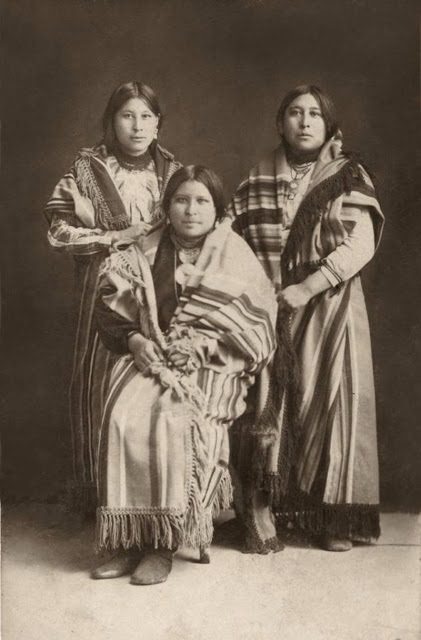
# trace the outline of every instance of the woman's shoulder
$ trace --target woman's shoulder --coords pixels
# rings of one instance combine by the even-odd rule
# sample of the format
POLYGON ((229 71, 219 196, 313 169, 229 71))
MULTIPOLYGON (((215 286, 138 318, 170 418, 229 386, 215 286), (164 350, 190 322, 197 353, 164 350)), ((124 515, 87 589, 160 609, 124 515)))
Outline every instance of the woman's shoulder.
POLYGON ((89 161, 94 158, 100 160, 105 161, 108 154, 103 144, 90 147, 81 147, 76 153, 73 162, 73 166, 77 165, 81 160, 89 161))
POLYGON ((255 178, 258 177, 268 175, 272 176, 274 172, 275 161, 277 156, 280 154, 280 148, 278 147, 264 154, 255 165, 253 165, 249 172, 249 177, 255 178))
POLYGON ((156 152, 158 153, 166 159, 172 161, 175 159, 174 154, 169 151, 169 150, 157 143, 156 146, 156 152))

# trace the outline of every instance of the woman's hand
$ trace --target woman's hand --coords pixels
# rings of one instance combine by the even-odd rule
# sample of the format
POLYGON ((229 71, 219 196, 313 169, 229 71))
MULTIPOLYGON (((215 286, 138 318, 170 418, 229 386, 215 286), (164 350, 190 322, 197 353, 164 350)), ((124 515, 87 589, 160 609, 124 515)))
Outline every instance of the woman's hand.
POLYGON ((151 225, 144 222, 139 223, 131 226, 126 229, 112 232, 112 244, 130 244, 135 242, 141 237, 147 234, 150 229, 151 229, 151 225))
POLYGON ((287 286, 285 289, 278 290, 276 295, 280 308, 292 313, 304 306, 315 296, 325 291, 331 287, 331 283, 326 277, 320 269, 309 275, 309 276, 299 284, 287 286))
POLYGON ((128 338, 128 345, 129 349, 133 356, 134 362, 136 366, 141 373, 144 373, 146 370, 152 363, 163 359, 163 355, 159 346, 154 342, 146 338, 139 333, 135 333, 128 338))
POLYGON ((171 363, 177 367, 181 367, 185 366, 189 358, 188 354, 177 350, 176 346, 169 348, 166 354, 171 363))
POLYGON ((277 293, 277 298, 280 309, 293 313, 301 307, 306 305, 312 297, 311 293, 304 283, 295 285, 291 285, 282 290, 277 293))

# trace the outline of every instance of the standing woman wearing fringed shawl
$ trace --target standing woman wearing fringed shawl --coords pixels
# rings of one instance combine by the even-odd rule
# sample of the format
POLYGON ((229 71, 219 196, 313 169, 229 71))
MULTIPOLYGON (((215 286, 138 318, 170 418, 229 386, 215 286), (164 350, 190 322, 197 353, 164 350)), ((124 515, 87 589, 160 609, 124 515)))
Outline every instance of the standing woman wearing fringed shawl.
POLYGON ((274 288, 250 248, 231 228, 231 220, 226 221, 222 186, 217 176, 205 167, 191 165, 180 169, 170 179, 162 202, 168 223, 144 237, 141 251, 137 243, 111 253, 102 270, 96 313, 101 338, 109 349, 120 355, 112 373, 104 411, 98 456, 98 480, 97 541, 99 548, 117 551, 116 555, 93 571, 93 578, 114 578, 130 572, 132 584, 153 584, 165 581, 171 569, 173 552, 181 545, 201 549, 202 562, 210 561, 206 548, 212 540, 212 515, 231 504, 231 487, 228 469, 228 428, 244 411, 247 392, 256 375, 274 354, 277 304, 274 288))
POLYGON ((50 224, 48 239, 53 248, 73 255, 75 259, 79 301, 72 377, 70 387, 70 412, 73 453, 74 483, 73 497, 81 510, 93 510, 95 495, 95 458, 103 400, 114 358, 99 341, 93 315, 99 268, 116 242, 139 238, 161 219, 161 196, 170 177, 180 165, 171 154, 156 142, 163 117, 157 98, 152 89, 141 82, 129 82, 118 87, 111 95, 103 115, 103 139, 95 148, 84 148, 78 154, 71 168, 58 183, 44 211, 50 224))
POLYGON ((283 522, 290 521, 320 537, 322 547, 331 551, 350 550, 353 540, 367 541, 379 537, 379 502, 375 402, 369 327, 359 272, 373 256, 381 236, 383 217, 369 175, 351 154, 344 154, 333 103, 317 86, 305 85, 290 91, 282 101, 276 118, 282 144, 254 168, 235 194, 231 207, 235 228, 250 245, 277 289, 279 306, 277 326, 278 346, 273 367, 261 384, 260 401, 264 409, 254 420, 254 429, 243 429, 235 462, 249 491, 247 527, 259 535, 249 536, 250 551, 267 552, 270 548, 271 529, 267 503, 283 522), (248 459, 253 459, 253 473, 247 473, 248 459))

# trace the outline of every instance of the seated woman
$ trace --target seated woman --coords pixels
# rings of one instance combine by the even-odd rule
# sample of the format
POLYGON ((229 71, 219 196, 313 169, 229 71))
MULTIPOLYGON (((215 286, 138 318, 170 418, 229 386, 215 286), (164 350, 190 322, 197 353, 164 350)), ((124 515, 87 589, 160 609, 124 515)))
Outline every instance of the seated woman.
POLYGON ((180 544, 201 549, 202 561, 209 561, 205 551, 212 539, 212 513, 231 504, 231 487, 228 471, 228 427, 244 412, 246 394, 256 375, 272 356, 277 305, 273 287, 250 248, 231 228, 231 220, 225 220, 222 186, 217 176, 207 168, 193 165, 178 170, 170 179, 162 202, 168 222, 145 237, 141 251, 136 243, 111 254, 102 271, 96 314, 99 333, 106 347, 121 355, 113 370, 103 417, 98 460, 99 507, 97 514, 98 548, 121 550, 119 554, 93 572, 94 578, 112 578, 134 571, 130 582, 137 584, 152 584, 165 581, 171 569, 173 553, 180 544))

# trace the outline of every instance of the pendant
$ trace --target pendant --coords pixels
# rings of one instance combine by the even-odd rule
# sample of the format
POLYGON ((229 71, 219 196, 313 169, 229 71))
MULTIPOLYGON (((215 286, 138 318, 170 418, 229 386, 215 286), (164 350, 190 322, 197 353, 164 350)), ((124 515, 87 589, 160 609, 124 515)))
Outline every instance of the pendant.
POLYGON ((288 196, 288 200, 292 200, 294 199, 296 194, 294 193, 289 193, 288 196))
POLYGON ((200 247, 196 247, 192 248, 182 248, 178 250, 178 256, 181 263, 194 263, 197 259, 200 253, 201 249, 200 247))
POLYGON ((289 185, 291 189, 296 190, 298 187, 298 183, 294 180, 290 182, 289 185))

